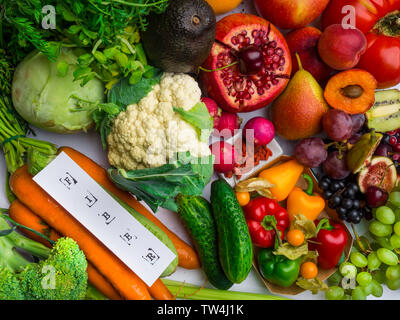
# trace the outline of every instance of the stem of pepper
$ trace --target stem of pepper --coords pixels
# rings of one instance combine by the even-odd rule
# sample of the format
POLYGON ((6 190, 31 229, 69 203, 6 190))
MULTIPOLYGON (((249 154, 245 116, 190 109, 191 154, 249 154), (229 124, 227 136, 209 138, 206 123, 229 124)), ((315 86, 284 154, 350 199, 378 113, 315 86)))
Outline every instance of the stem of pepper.
POLYGON ((307 174, 303 174, 303 177, 306 181, 308 185, 307 189, 305 190, 303 191, 310 196, 314 195, 313 194, 313 190, 314 184, 312 178, 307 174))
POLYGON ((261 225, 264 229, 269 230, 272 228, 275 232, 275 236, 278 240, 279 246, 283 245, 282 244, 282 240, 281 237, 280 232, 276 226, 277 221, 276 220, 275 216, 271 215, 266 215, 263 219, 261 223, 261 225))
POLYGON ((318 234, 318 232, 322 229, 328 230, 332 230, 335 228, 330 224, 329 219, 325 218, 326 219, 323 219, 319 222, 316 230, 316 234, 318 234))

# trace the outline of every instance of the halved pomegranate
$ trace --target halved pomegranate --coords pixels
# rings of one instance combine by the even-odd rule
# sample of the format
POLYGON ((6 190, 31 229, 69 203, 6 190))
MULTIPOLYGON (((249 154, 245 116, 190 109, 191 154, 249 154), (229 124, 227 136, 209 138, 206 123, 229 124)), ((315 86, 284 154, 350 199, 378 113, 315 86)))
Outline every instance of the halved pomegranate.
POLYGON ((265 107, 275 99, 286 87, 290 77, 292 65, 290 54, 286 41, 278 29, 265 19, 249 14, 236 13, 228 16, 217 22, 216 39, 209 56, 203 65, 203 69, 215 70, 211 72, 201 71, 200 76, 203 85, 209 96, 215 100, 222 109, 229 112, 248 112, 265 107), (234 63, 232 67, 223 68, 234 63))

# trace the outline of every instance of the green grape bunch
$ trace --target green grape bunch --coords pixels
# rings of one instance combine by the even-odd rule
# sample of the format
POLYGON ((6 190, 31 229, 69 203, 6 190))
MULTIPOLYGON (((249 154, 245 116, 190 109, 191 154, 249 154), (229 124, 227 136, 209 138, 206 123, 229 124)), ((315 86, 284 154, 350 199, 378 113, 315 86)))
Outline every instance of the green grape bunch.
POLYGON ((395 291, 400 289, 400 190, 395 189, 391 192, 387 203, 373 210, 374 219, 369 223, 369 233, 361 238, 356 234, 357 245, 353 249, 348 262, 343 262, 336 273, 328 279, 328 283, 331 285, 325 293, 327 300, 366 300, 369 295, 379 297, 383 296, 384 286, 391 290, 395 291))

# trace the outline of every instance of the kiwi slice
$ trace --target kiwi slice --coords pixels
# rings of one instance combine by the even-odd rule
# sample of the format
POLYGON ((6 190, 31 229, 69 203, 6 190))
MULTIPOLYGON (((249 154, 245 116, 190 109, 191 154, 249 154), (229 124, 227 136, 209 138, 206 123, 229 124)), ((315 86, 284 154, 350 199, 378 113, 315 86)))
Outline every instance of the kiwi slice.
POLYGON ((400 128, 400 90, 396 89, 391 89, 389 90, 377 91, 375 94, 375 104, 366 113, 369 128, 374 130, 378 132, 386 132, 394 130, 400 128))

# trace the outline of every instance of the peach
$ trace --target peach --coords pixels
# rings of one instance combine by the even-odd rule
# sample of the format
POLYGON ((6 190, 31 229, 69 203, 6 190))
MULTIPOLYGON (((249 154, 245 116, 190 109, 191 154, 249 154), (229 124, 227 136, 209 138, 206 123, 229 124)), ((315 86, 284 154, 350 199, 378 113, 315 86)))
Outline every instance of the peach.
POLYGON ((319 17, 327 6, 330 0, 254 0, 255 6, 260 15, 278 27, 284 29, 296 29, 307 26, 310 23, 319 17))
POLYGON ((290 50, 293 64, 292 71, 292 75, 298 71, 298 65, 295 53, 299 54, 304 69, 311 73, 320 84, 325 84, 333 71, 330 67, 325 64, 319 56, 318 49, 318 41, 322 33, 319 29, 309 26, 288 33, 285 37, 290 50))
POLYGON ((327 65, 336 70, 345 70, 350 69, 357 65, 362 54, 366 51, 367 43, 365 35, 359 29, 344 29, 341 24, 336 24, 327 27, 322 34, 318 42, 318 51, 321 58, 327 65))

